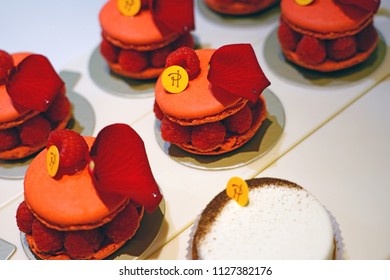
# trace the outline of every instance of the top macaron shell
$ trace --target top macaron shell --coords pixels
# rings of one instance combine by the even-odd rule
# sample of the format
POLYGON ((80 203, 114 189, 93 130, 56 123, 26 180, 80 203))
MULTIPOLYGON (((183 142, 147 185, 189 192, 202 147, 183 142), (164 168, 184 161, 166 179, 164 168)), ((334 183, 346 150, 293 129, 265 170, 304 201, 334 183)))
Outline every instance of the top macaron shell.
POLYGON ((315 0, 309 5, 298 5, 295 0, 282 0, 280 5, 282 17, 297 31, 304 34, 311 33, 317 34, 320 37, 322 33, 328 38, 334 38, 342 36, 351 35, 356 33, 367 25, 372 19, 373 13, 357 7, 343 4, 334 0, 315 0))
POLYGON ((211 85, 207 78, 210 58, 215 51, 214 49, 204 49, 195 51, 199 58, 200 62, 200 74, 194 79, 189 81, 187 88, 182 93, 170 93, 163 88, 161 74, 156 84, 155 93, 156 101, 160 108, 166 115, 181 119, 188 120, 201 119, 207 117, 216 115, 242 102, 243 98, 230 94, 215 94, 211 88, 211 85))
MULTIPOLYGON (((110 221, 127 204, 128 200, 125 196, 98 192, 95 187, 91 176, 87 168, 73 175, 64 175, 59 179, 50 177, 46 168, 46 163, 47 151, 45 148, 31 163, 26 173, 24 183, 24 188, 25 200, 33 213, 41 222, 50 227, 59 230, 65 230, 88 229, 97 227, 110 221)), ((84 137, 90 147, 94 141, 94 137, 84 137)))
POLYGON ((103 33, 103 36, 113 43, 113 44, 124 48, 131 47, 135 48, 140 47, 147 47, 154 48, 150 45, 162 46, 167 44, 179 37, 179 34, 173 31, 165 29, 161 26, 156 25, 150 10, 141 10, 136 16, 125 16, 118 9, 116 0, 109 0, 103 7, 100 12, 99 17, 100 22, 103 33))

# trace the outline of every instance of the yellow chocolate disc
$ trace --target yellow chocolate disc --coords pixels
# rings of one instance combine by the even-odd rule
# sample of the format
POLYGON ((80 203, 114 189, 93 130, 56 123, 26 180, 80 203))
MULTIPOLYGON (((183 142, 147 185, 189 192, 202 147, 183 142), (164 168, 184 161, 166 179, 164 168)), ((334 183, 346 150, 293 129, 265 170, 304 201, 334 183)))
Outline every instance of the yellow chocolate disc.
POLYGON ((49 147, 47 154, 46 160, 46 164, 47 170, 50 176, 53 177, 56 175, 59 167, 59 151, 57 147, 53 145, 49 147))
POLYGON ((303 6, 311 4, 314 0, 295 0, 296 3, 303 6))
POLYGON ((245 207, 248 203, 249 199, 249 190, 246 181, 238 177, 233 177, 228 181, 227 185, 226 192, 229 197, 234 200, 240 205, 245 207))
POLYGON ((188 74, 185 69, 180 66, 176 65, 174 65, 165 69, 162 74, 162 83, 165 90, 171 93, 179 93, 183 91, 187 88, 189 82, 189 78, 188 74))
POLYGON ((141 0, 118 0, 118 3, 117 3, 119 11, 125 16, 134 16, 140 11, 141 7, 141 0))

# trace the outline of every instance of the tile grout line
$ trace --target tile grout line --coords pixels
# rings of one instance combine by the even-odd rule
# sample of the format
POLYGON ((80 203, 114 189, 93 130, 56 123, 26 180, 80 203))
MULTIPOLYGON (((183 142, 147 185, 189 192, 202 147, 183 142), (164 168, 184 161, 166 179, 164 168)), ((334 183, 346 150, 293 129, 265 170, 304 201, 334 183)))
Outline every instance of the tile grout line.
POLYGON ((17 194, 0 205, 0 211, 7 207, 14 202, 24 195, 24 191, 20 192, 22 193, 17 194))
POLYGON ((195 219, 191 221, 186 225, 177 233, 175 234, 170 238, 166 240, 159 246, 154 250, 153 251, 148 253, 148 255, 144 258, 147 259, 148 259, 157 252, 159 251, 165 246, 179 236, 193 225, 195 221, 195 219))

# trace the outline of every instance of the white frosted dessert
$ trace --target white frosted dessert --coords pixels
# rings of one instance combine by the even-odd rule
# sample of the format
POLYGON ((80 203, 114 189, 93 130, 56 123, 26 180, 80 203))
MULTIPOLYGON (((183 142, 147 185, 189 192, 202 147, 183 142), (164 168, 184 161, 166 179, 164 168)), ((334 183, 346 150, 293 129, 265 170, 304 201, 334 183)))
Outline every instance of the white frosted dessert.
POLYGON ((289 181, 272 178, 257 178, 246 181, 249 188, 249 202, 247 206, 243 207, 227 196, 225 190, 218 194, 207 206, 199 219, 192 243, 192 259, 200 259, 298 259, 302 260, 315 259, 333 259, 335 255, 335 241, 331 218, 328 212, 317 199, 301 187, 289 181))

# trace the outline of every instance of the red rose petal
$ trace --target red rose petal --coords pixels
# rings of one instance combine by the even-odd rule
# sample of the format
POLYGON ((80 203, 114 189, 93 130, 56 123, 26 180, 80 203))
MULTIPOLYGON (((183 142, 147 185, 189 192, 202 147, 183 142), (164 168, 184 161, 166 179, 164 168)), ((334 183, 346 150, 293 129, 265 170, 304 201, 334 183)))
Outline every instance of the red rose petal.
POLYGON ((9 95, 14 103, 29 109, 42 112, 46 111, 60 90, 64 85, 64 83, 56 72, 48 59, 44 56, 35 54, 27 57, 14 68, 10 75, 6 85, 9 95))
POLYGON ((380 0, 337 0, 341 3, 349 5, 354 5, 359 7, 365 10, 369 11, 373 13, 376 13, 380 5, 380 0))
POLYGON ((249 44, 235 44, 223 46, 215 51, 210 60, 210 67, 208 77, 209 82, 214 86, 221 88, 229 93, 243 97, 255 102, 266 87, 267 87, 271 84, 264 74, 258 62, 252 46, 249 44))
POLYGON ((151 212, 157 208, 162 198, 161 194, 152 173, 148 160, 143 141, 137 133, 129 126, 125 124, 113 124, 102 129, 97 136, 90 153, 95 166, 90 169, 91 174, 95 181, 97 189, 104 192, 118 193, 129 197, 135 202, 144 206, 147 211, 151 212))
POLYGON ((153 12, 154 18, 156 21, 161 23, 166 26, 170 29, 176 32, 183 34, 195 29, 194 20, 194 5, 193 0, 179 0, 181 1, 173 0, 157 0, 153 1, 150 1, 151 11, 153 12))

